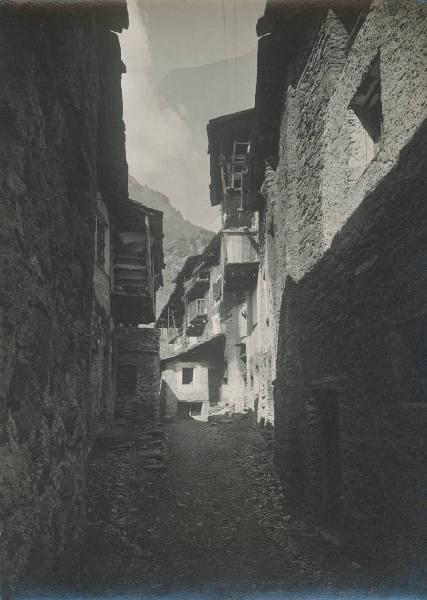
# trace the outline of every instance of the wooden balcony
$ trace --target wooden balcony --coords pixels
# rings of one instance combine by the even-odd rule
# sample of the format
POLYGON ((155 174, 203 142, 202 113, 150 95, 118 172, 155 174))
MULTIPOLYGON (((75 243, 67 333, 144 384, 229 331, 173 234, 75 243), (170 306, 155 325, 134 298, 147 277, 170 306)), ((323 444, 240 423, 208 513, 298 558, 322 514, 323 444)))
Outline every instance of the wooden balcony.
POLYGON ((199 297, 205 293, 205 291, 209 289, 210 283, 210 273, 209 269, 201 269, 190 278, 185 281, 184 286, 184 291, 188 298, 195 298, 199 297))
POLYGON ((167 333, 168 340, 168 344, 173 344, 179 338, 183 335, 183 330, 182 328, 172 327, 173 328, 168 328, 167 333))
POLYGON ((258 250, 257 233, 246 229, 232 230, 223 230, 222 262, 224 285, 225 291, 233 291, 250 289, 257 279, 258 267, 258 250))
POLYGON ((113 281, 112 304, 113 318, 117 323, 132 324, 149 323, 155 320, 154 307, 154 289, 153 280, 145 259, 131 254, 121 254, 113 256, 113 281))
POLYGON ((208 317, 207 312, 207 307, 205 299, 197 299, 187 305, 187 321, 186 334, 191 337, 192 336, 198 336, 202 334, 208 317))

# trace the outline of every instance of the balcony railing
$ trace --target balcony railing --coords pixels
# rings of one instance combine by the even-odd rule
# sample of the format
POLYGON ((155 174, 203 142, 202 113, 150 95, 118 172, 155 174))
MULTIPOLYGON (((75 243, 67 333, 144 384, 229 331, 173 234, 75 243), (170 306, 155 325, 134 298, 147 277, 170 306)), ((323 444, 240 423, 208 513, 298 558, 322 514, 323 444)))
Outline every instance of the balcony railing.
POLYGON ((197 295, 205 291, 209 288, 210 282, 210 271, 206 269, 202 269, 184 282, 184 290, 186 295, 190 295, 194 297, 195 293, 197 295))
POLYGON ((256 280, 258 269, 258 250, 257 233, 246 229, 239 230, 223 230, 223 241, 222 262, 223 268, 224 286, 226 290, 242 290, 249 289, 256 280))
POLYGON ((207 305, 205 299, 198 299, 189 303, 187 307, 187 326, 186 331, 187 335, 192 336, 199 336, 203 331, 205 325, 207 321, 207 305))
POLYGON ((168 328, 167 333, 167 338, 168 344, 161 345, 160 352, 161 358, 166 358, 174 355, 185 349, 189 346, 189 342, 182 327, 178 328, 174 327, 175 328, 168 328))

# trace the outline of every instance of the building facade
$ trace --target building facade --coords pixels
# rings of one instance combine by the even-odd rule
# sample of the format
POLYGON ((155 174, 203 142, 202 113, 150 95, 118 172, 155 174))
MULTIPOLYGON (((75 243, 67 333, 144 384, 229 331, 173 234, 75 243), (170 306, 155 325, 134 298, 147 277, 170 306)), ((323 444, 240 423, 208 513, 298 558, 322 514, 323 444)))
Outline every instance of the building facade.
POLYGON ((0 270, 2 275, 0 334, 1 338, 0 449, 0 594, 19 583, 33 583, 71 556, 85 532, 86 460, 100 426, 113 417, 115 406, 115 369, 118 351, 114 342, 115 330, 122 322, 124 328, 154 321, 154 291, 161 282, 161 216, 132 203, 128 197, 121 82, 123 69, 117 32, 128 26, 128 16, 124 1, 110 4, 60 7, 8 5, 1 8, 2 86, 0 97, 2 126, 1 157, 1 233, 0 270), (123 270, 136 280, 130 286, 123 270))
POLYGON ((424 54, 427 22, 426 6, 412 1, 397 3, 375 1, 352 8, 305 8, 270 2, 258 24, 258 70, 254 126, 243 207, 259 211, 259 246, 258 301, 269 305, 268 323, 262 322, 261 352, 271 364, 271 382, 264 377, 266 390, 274 387, 274 417, 277 449, 276 456, 290 510, 340 534, 362 556, 385 556, 392 570, 399 564, 420 571, 426 550, 427 532, 422 514, 427 498, 427 483, 423 460, 426 451, 425 330, 425 256, 426 208, 424 196, 426 172, 426 114, 425 93, 427 78, 424 54))
POLYGON ((220 315, 220 284, 219 280, 220 236, 216 235, 201 255, 189 257, 175 280, 176 286, 156 325, 162 329, 161 355, 162 371, 162 381, 161 398, 162 412, 168 417, 189 417, 207 421, 211 407, 220 405, 220 389, 225 377, 224 348, 225 337, 221 330, 220 315))
POLYGON ((267 303, 259 305, 258 264, 258 236, 257 213, 243 207, 243 187, 252 130, 253 109, 212 119, 207 126, 209 145, 211 181, 210 190, 211 204, 220 208, 222 228, 202 254, 188 259, 176 281, 177 285, 157 324, 163 328, 162 376, 165 408, 168 415, 186 414, 206 420, 209 415, 222 411, 233 413, 252 412, 256 421, 266 423, 269 415, 266 388, 261 377, 261 367, 263 360, 259 338, 259 322, 268 319, 267 303))

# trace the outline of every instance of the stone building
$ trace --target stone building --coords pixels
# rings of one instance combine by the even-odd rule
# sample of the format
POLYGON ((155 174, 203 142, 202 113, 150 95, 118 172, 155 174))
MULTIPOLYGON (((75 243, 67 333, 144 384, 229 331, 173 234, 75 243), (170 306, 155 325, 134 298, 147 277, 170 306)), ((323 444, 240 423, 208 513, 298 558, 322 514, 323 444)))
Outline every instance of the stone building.
POLYGON ((157 418, 158 414, 160 365, 159 360, 159 332, 152 327, 139 327, 154 322, 156 313, 156 292, 162 283, 163 255, 163 216, 161 212, 144 206, 128 198, 124 204, 114 228, 114 237, 112 249, 113 269, 111 276, 112 315, 115 325, 113 340, 115 383, 116 416, 144 420, 157 418))
POLYGON ((161 395, 162 413, 168 417, 177 417, 184 418, 189 416, 198 420, 207 420, 211 406, 220 405, 220 388, 226 376, 224 364, 224 334, 221 330, 220 317, 220 285, 219 280, 220 236, 216 235, 201 255, 189 257, 175 280, 176 286, 167 304, 163 309, 157 323, 162 331, 161 357, 162 385, 161 395))
POLYGON ((408 0, 399 3, 376 1, 349 8, 338 3, 328 8, 269 1, 257 27, 259 39, 254 129, 243 206, 259 212, 259 291, 271 308, 261 336, 262 350, 271 366, 263 380, 274 385, 274 416, 277 446, 276 455, 290 509, 337 533, 363 557, 385 557, 392 570, 401 563, 416 576, 425 565, 427 531, 423 512, 427 499, 427 482, 425 469, 427 404, 426 379, 426 202, 426 68, 427 10, 424 4, 408 0))
POLYGON ((1 8, 0 29, 2 87, 0 93, 1 144, 1 170, 0 269, 2 280, 0 296, 1 375, 0 380, 0 578, 2 593, 15 584, 41 579, 62 556, 65 562, 78 544, 85 527, 85 481, 87 457, 100 425, 114 414, 114 366, 118 358, 114 342, 114 327, 121 323, 137 332, 136 323, 154 321, 154 293, 162 278, 161 216, 128 200, 128 179, 122 111, 121 76, 124 70, 117 33, 129 25, 125 2, 94 4, 60 7, 8 3, 1 8), (142 268, 128 271, 145 273, 139 289, 126 288, 116 256, 124 233, 143 237, 145 248, 125 247, 137 253, 129 262, 142 268), (130 221, 133 228, 121 227, 130 221))
POLYGON ((260 317, 265 318, 265 307, 259 308, 257 278, 258 266, 256 213, 242 207, 242 187, 251 134, 253 109, 212 119, 208 125, 211 180, 210 190, 211 204, 220 208, 222 228, 202 254, 188 259, 176 281, 176 288, 157 323, 165 331, 162 358, 162 375, 165 406, 167 415, 185 414, 205 420, 209 414, 220 410, 232 413, 251 411, 258 413, 259 396, 262 385, 259 375, 259 342, 257 324, 260 317))

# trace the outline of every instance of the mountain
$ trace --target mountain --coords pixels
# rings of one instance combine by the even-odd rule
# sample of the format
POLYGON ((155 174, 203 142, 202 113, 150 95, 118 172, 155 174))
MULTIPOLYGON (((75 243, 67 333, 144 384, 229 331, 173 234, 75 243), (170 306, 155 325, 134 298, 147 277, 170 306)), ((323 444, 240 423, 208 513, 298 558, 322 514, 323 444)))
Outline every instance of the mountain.
POLYGON ((193 67, 178 68, 172 71, 161 80, 157 88, 157 92, 170 107, 180 114, 192 132, 197 144, 205 153, 207 149, 206 126, 209 120, 218 116, 252 107, 254 103, 256 75, 256 48, 250 52, 235 59, 230 59, 193 67))
POLYGON ((173 281, 177 275, 187 257, 201 252, 213 237, 214 233, 185 220, 180 212, 173 207, 168 197, 159 192, 139 183, 135 178, 129 175, 129 197, 145 206, 163 211, 164 249, 166 267, 163 273, 164 281, 164 287, 159 289, 157 296, 157 313, 159 314, 162 308, 167 301, 174 287, 173 281))

